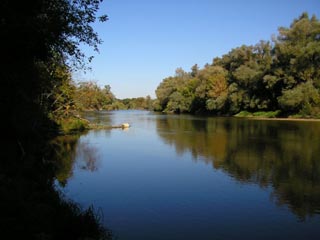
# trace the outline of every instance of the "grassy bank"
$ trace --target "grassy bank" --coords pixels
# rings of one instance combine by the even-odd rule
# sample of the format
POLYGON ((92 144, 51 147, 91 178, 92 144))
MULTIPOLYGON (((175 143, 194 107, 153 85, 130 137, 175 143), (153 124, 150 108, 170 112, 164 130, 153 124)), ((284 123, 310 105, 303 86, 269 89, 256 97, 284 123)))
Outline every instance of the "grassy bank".
POLYGON ((59 127, 61 135, 62 134, 71 134, 73 133, 82 132, 88 129, 90 129, 90 122, 87 120, 79 117, 71 116, 73 117, 59 119, 55 120, 59 127))
POLYGON ((262 111, 254 112, 242 111, 235 115, 233 116, 238 117, 250 118, 261 119, 266 119, 285 120, 290 120, 313 121, 320 121, 320 116, 316 116, 300 115, 297 114, 293 115, 283 115, 282 116, 281 111, 277 110, 278 111, 262 111))

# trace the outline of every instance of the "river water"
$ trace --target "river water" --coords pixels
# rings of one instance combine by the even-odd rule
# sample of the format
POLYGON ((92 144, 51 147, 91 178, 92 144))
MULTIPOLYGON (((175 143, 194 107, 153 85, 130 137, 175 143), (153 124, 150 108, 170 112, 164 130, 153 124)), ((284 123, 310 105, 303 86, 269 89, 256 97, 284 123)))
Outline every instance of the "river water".
POLYGON ((67 198, 71 199, 85 207, 93 206, 104 225, 111 229, 118 240, 144 239, 148 240, 231 239, 319 239, 320 233, 320 122, 296 121, 259 120, 236 118, 225 118, 159 114, 146 111, 115 111, 111 112, 88 113, 84 116, 93 122, 104 125, 118 125, 128 121, 132 126, 128 129, 92 130, 80 136, 69 157, 57 178, 57 186, 67 198))

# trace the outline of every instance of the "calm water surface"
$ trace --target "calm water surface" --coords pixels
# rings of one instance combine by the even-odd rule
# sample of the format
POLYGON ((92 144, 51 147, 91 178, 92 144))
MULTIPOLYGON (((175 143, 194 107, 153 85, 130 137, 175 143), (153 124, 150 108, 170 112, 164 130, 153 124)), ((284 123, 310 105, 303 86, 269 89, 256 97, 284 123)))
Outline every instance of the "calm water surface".
POLYGON ((124 130, 120 129, 90 131, 80 137, 75 146, 65 145, 71 153, 57 178, 57 185, 67 197, 79 203, 84 207, 94 206, 103 216, 103 223, 112 230, 117 238, 121 240, 144 239, 148 240, 229 239, 319 239, 320 233, 320 122, 268 121, 231 118, 219 118, 182 115, 169 115, 157 114, 145 111, 117 111, 86 114, 87 118, 97 123, 109 125, 117 125, 128 121, 133 127, 124 130))

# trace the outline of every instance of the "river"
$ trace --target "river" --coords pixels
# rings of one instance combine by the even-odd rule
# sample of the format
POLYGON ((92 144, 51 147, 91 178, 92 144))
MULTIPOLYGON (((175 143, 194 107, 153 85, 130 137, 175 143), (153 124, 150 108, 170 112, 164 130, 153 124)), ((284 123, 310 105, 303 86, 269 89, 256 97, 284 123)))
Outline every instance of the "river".
POLYGON ((106 125, 118 125, 127 121, 132 126, 128 129, 92 130, 80 136, 62 170, 57 176, 56 185, 64 194, 66 198, 74 200, 84 207, 93 206, 104 225, 111 229, 118 240, 144 239, 148 240, 233 239, 319 239, 320 233, 320 122, 296 121, 258 120, 239 118, 204 117, 187 115, 168 115, 143 111, 114 111, 108 112, 88 113, 84 116, 94 123, 106 125))

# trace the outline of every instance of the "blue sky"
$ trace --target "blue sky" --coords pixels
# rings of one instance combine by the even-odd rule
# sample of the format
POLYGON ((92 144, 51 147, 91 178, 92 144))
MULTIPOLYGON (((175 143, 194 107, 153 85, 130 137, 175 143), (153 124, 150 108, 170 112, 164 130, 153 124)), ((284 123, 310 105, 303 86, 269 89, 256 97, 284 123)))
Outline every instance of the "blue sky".
POLYGON ((163 79, 174 74, 176 68, 181 67, 188 72, 193 64, 198 64, 201 68, 207 63, 211 63, 213 58, 227 53, 233 48, 243 45, 253 45, 262 40, 271 40, 271 35, 276 34, 279 26, 289 27, 290 23, 304 12, 308 12, 310 16, 314 14, 320 19, 320 0, 173 0, 104 0, 99 11, 108 15, 109 19, 106 23, 98 23, 93 26, 103 41, 99 54, 93 52, 87 47, 82 48, 87 55, 94 55, 94 61, 90 64, 92 71, 86 73, 78 72, 74 74, 75 81, 95 81, 101 86, 109 84, 113 93, 119 98, 147 96, 155 97, 154 91, 163 79))

